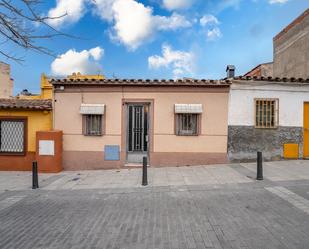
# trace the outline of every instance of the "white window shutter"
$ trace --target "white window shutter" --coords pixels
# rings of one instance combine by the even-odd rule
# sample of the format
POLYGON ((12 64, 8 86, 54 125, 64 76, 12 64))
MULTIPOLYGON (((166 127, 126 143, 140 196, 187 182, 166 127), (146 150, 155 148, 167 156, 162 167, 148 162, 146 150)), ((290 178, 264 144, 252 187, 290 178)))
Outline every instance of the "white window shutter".
POLYGON ((87 115, 104 115, 105 109, 105 105, 103 104, 81 104, 80 109, 80 114, 87 115))
POLYGON ((178 114, 187 113, 198 114, 203 113, 203 108, 202 104, 175 104, 175 113, 178 114))

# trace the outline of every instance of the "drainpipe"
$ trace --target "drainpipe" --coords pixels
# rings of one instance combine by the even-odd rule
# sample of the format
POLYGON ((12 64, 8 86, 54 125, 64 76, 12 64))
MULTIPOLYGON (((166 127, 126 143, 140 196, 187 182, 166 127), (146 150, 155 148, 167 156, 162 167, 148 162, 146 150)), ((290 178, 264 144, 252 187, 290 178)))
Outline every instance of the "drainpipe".
POLYGON ((55 128, 55 90, 53 85, 52 90, 52 130, 56 129, 55 128))

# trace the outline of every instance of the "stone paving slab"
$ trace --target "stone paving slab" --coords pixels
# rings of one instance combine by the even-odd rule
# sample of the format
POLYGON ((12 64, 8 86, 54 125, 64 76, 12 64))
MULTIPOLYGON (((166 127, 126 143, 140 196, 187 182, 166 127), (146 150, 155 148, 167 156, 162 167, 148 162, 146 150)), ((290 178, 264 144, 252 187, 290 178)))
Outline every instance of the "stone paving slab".
MULTIPOLYGON (((256 163, 248 163, 244 164, 209 165, 205 166, 183 167, 149 168, 148 175, 148 182, 151 187, 164 186, 184 186, 215 185, 245 183, 255 182, 256 172, 256 163)), ((114 188, 141 188, 142 171, 141 168, 134 169, 109 170, 81 171, 66 171, 56 174, 39 174, 40 187, 48 190, 77 189, 91 189, 114 188)), ((297 161, 288 161, 264 162, 264 175, 265 181, 281 182, 294 180, 300 181, 309 180, 309 160, 301 160, 297 161)), ((6 190, 25 190, 31 188, 31 172, 0 172, 0 193, 6 190)))
POLYGON ((309 181, 298 181, 294 183, 296 184, 291 184, 289 185, 285 184, 285 187, 296 194, 300 196, 309 201, 309 181), (299 183, 302 182, 303 184, 299 183))
MULTIPOLYGON (((268 179, 272 181, 280 181, 303 180, 309 180, 309 160, 289 160, 285 161, 264 162, 263 165, 264 176, 268 179)), ((248 169, 256 174, 256 163, 241 163, 240 165, 248 169)))
MULTIPOLYGON (((5 191, 8 190, 12 191, 13 190, 22 190, 31 189, 32 185, 32 173, 30 172, 24 172, 4 171, 0 171, 0 194, 5 191)), ((49 179, 56 176, 58 174, 40 174, 40 183, 44 186, 45 181, 48 182, 48 178, 49 179)))
MULTIPOLYGON (((179 186, 202 185, 224 184, 235 183, 245 183, 252 182, 252 180, 236 171, 228 165, 218 165, 214 166, 177 167, 155 168, 149 168, 148 173, 148 180, 149 186, 179 186)), ((43 188, 49 190, 72 189, 90 189, 113 188, 136 188, 141 187, 142 171, 141 169, 125 169, 123 170, 87 171, 71 172, 64 172, 60 178, 43 188)))
POLYGON ((304 212, 309 215, 309 200, 308 200, 297 194, 291 191, 284 187, 276 186, 278 187, 270 187, 266 188, 267 190, 276 195, 287 201, 304 212))

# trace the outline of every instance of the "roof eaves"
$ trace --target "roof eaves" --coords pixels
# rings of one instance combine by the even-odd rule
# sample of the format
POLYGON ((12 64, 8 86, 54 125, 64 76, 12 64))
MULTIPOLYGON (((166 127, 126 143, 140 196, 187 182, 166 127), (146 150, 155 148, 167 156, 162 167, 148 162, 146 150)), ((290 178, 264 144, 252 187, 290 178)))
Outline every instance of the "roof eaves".
POLYGON ((78 80, 56 79, 51 79, 50 83, 54 85, 93 85, 116 86, 122 85, 127 86, 205 86, 203 87, 212 86, 222 86, 231 84, 229 80, 214 80, 198 79, 200 80, 194 79, 179 79, 175 80, 171 79, 167 80, 168 79, 152 79, 154 80, 148 79, 106 79, 92 80, 94 79, 88 80, 89 79, 83 80, 78 80))
POLYGON ((285 77, 281 78, 277 77, 267 77, 259 76, 261 77, 256 76, 250 77, 252 76, 237 76, 239 77, 235 77, 234 80, 241 81, 266 81, 270 82, 287 83, 309 83, 309 78, 306 79, 302 78, 295 78, 293 77, 289 78, 285 77))

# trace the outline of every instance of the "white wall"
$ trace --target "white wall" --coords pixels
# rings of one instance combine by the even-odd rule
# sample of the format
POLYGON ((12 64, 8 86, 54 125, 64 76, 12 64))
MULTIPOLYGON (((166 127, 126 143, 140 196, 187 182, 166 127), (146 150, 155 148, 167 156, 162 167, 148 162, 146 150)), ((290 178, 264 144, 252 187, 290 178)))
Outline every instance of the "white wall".
POLYGON ((233 83, 230 93, 229 106, 229 117, 228 121, 229 125, 238 126, 255 126, 255 107, 254 98, 279 98, 279 126, 290 126, 303 127, 303 110, 304 102, 309 102, 309 84, 300 84, 288 85, 272 83, 244 81, 237 83, 233 83))

